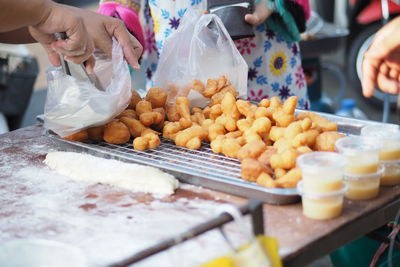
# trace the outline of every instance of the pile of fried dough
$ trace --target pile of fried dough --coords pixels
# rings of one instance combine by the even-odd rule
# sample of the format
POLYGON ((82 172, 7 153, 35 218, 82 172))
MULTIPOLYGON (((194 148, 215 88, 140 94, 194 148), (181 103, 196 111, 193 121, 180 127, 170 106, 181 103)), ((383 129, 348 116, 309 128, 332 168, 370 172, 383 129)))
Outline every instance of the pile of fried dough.
POLYGON ((129 106, 119 115, 115 119, 103 126, 93 127, 65 138, 69 140, 82 141, 89 139, 97 141, 103 141, 113 144, 125 144, 133 137, 133 148, 140 151, 156 148, 160 143, 159 135, 174 141, 177 146, 193 149, 199 149, 204 142, 209 142, 213 152, 241 160, 241 175, 243 179, 270 188, 293 188, 301 178, 301 172, 296 166, 296 159, 299 155, 315 151, 335 151, 335 141, 344 135, 337 133, 337 125, 313 112, 303 112, 296 115, 297 97, 291 96, 283 104, 278 97, 263 100, 257 105, 245 100, 236 99, 237 93, 225 76, 221 76, 217 79, 208 79, 206 85, 197 80, 192 81, 191 88, 210 100, 210 104, 203 109, 198 107, 190 108, 190 100, 185 96, 178 96, 177 91, 169 90, 169 94, 157 87, 151 88, 143 100, 134 90, 129 106))

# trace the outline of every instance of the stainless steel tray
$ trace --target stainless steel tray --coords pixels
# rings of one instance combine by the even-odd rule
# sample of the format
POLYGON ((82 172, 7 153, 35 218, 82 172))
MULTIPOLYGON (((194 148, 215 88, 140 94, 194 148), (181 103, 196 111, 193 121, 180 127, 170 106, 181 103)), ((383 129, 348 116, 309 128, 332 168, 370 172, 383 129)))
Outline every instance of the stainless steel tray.
MULTIPOLYGON (((131 143, 120 145, 115 145, 102 142, 94 142, 82 143, 65 140, 55 135, 50 134, 48 135, 65 149, 83 151, 100 157, 117 159, 122 161, 143 164, 159 168, 173 175, 183 182, 189 183, 248 198, 256 198, 269 204, 280 205, 294 203, 300 199, 295 188, 291 189, 275 189, 262 187, 254 183, 245 181, 240 176, 240 164, 238 160, 213 153, 208 144, 203 144, 200 150, 194 150, 178 147, 170 140, 162 139, 161 145, 155 149, 151 149, 143 152, 134 150, 131 143)), ((368 121, 364 121, 321 113, 319 114, 334 122, 338 123, 338 131, 350 135, 359 135, 362 127, 366 125, 382 125, 382 123, 368 121)), ((298 109, 297 113, 304 112, 298 109)))

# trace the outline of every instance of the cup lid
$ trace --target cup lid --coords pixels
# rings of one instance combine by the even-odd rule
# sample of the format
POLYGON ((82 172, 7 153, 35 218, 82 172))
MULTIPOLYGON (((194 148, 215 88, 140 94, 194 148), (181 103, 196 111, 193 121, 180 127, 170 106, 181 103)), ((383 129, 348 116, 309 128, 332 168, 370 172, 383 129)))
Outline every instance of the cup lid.
POLYGON ((323 170, 344 170, 347 163, 347 159, 342 155, 338 153, 334 152, 313 152, 307 153, 302 155, 297 158, 297 166, 303 171, 317 173, 323 170))
POLYGON ((347 137, 341 138, 336 142, 335 146, 337 150, 341 153, 349 156, 358 154, 364 152, 378 152, 383 148, 383 144, 381 139, 373 138, 374 137, 358 136, 349 136, 347 137))
POLYGON ((381 165, 380 165, 377 172, 376 173, 366 174, 347 174, 345 173, 343 177, 344 177, 344 180, 363 180, 380 178, 383 174, 385 170, 385 167, 381 165))
POLYGON ((347 183, 343 183, 343 185, 341 189, 335 191, 325 192, 324 192, 304 191, 303 181, 300 181, 297 185, 297 193, 298 191, 299 195, 304 196, 308 198, 320 199, 336 197, 343 195, 347 192, 348 188, 348 187, 347 183))
POLYGON ((388 125, 372 125, 364 126, 361 130, 361 135, 363 136, 374 137, 392 140, 400 140, 400 129, 398 125, 390 124, 388 125))

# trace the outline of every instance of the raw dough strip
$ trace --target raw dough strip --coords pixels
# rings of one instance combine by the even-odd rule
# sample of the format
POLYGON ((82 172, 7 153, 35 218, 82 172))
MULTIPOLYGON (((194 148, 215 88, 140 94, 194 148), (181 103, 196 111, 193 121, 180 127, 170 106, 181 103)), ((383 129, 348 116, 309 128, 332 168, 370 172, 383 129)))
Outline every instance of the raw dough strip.
POLYGON ((106 159, 96 157, 86 154, 70 152, 49 152, 44 162, 48 167, 60 174, 68 177, 74 180, 92 183, 98 183, 116 186, 136 192, 141 192, 157 194, 165 194, 170 195, 174 193, 175 189, 179 187, 179 182, 175 177, 156 168, 134 164, 121 162, 116 160, 106 159))

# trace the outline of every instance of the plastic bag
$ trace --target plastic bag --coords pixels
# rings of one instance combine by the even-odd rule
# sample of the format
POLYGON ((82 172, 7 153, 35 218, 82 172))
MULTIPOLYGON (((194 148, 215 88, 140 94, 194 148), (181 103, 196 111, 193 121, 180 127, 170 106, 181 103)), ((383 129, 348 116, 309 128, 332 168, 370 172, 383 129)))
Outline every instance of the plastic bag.
POLYGON ((248 68, 247 64, 237 49, 222 22, 216 15, 208 14, 203 14, 198 10, 193 9, 186 14, 180 26, 176 32, 166 39, 160 58, 156 73, 154 79, 155 86, 159 86, 168 92, 175 87, 178 91, 177 96, 188 95, 192 103, 196 106, 204 106, 207 100, 200 94, 192 90, 190 94, 188 90, 193 80, 196 79, 200 80, 204 83, 210 78, 217 78, 221 75, 228 77, 232 85, 238 92, 240 97, 247 98, 247 82, 248 68))
MULTIPOLYGON (((48 71, 48 88, 44 113, 44 126, 62 137, 67 136, 89 127, 101 125, 106 123, 123 111, 129 104, 131 96, 131 83, 130 74, 127 62, 124 59, 122 48, 117 41, 113 38, 112 59, 107 59, 103 56, 96 56, 96 64, 94 70, 104 91, 98 89, 87 80, 67 75, 59 68, 50 67, 48 71)), ((69 64, 71 69, 80 65, 69 64)))

